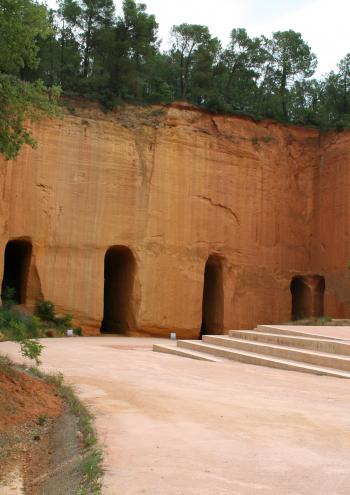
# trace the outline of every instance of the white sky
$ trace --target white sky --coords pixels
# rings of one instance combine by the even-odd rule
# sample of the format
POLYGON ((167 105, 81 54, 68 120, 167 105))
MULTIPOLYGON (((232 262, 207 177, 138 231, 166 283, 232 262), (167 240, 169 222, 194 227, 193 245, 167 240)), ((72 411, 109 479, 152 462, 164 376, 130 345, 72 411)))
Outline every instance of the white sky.
MULTIPOLYGON (((273 31, 292 29, 301 33, 304 39, 311 47, 318 58, 318 67, 316 75, 320 76, 334 69, 341 58, 350 51, 349 21, 350 15, 350 0, 207 0, 142 0, 147 6, 147 13, 155 14, 159 27, 159 35, 165 47, 169 39, 169 32, 172 25, 184 22, 207 25, 212 35, 216 36, 225 44, 232 28, 245 27, 251 37, 263 34, 270 36, 273 31)), ((50 7, 55 7, 55 0, 45 0, 50 7)), ((123 0, 114 0, 119 10, 123 0)))

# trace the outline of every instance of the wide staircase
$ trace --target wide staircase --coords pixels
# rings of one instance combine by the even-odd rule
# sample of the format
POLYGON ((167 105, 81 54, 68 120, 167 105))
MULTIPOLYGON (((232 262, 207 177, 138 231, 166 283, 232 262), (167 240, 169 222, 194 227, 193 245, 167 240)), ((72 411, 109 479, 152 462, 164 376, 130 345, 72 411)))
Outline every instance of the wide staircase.
POLYGON ((350 378, 350 340, 337 339, 322 335, 312 335, 294 330, 288 330, 264 325, 260 325, 254 331, 230 331, 228 335, 205 335, 202 340, 178 340, 176 344, 155 344, 152 350, 190 358, 214 362, 226 360, 232 360, 244 363, 269 367, 343 378, 350 378))

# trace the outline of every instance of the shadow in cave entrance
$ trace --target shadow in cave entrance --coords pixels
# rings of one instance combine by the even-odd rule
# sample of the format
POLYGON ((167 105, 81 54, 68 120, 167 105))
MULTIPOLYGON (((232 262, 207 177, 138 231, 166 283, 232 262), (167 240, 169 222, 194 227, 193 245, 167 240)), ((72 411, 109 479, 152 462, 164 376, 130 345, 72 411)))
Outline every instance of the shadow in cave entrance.
POLYGON ((14 299, 17 304, 25 304, 26 302, 28 279, 30 265, 32 253, 32 245, 30 241, 21 239, 19 240, 12 240, 8 242, 5 249, 4 264, 4 272, 1 291, 3 297, 6 289, 10 288, 14 289, 14 299))
POLYGON ((216 255, 210 255, 205 265, 203 294, 202 307, 202 320, 200 336, 210 333, 222 333, 224 326, 224 300, 223 277, 222 261, 220 257, 216 255))
POLYGON ((104 314, 101 329, 101 333, 108 333, 127 334, 136 327, 132 308, 132 303, 135 269, 135 259, 130 249, 125 246, 112 246, 106 252, 104 264, 104 314))
POLYGON ((324 302, 325 280, 323 276, 317 275, 309 275, 305 276, 297 276, 293 278, 290 287, 292 298, 292 315, 291 313, 292 320, 298 320, 313 317, 320 317, 324 316, 324 302))

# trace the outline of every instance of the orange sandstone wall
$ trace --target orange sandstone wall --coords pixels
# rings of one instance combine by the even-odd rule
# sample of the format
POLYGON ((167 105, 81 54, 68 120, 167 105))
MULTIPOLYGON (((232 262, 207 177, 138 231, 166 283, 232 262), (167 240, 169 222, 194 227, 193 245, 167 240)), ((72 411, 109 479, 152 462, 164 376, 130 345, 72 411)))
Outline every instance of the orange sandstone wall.
POLYGON ((321 153, 319 165, 315 179, 315 217, 313 233, 314 240, 312 251, 313 255, 312 262, 313 271, 325 276, 325 315, 337 318, 350 318, 350 272, 348 268, 350 257, 350 132, 332 132, 322 137, 320 144, 321 153))
MULTIPOLYGON (((61 120, 43 121, 33 129, 39 145, 37 150, 25 149, 16 161, 1 163, 0 250, 2 255, 9 239, 28 237, 33 242, 33 260, 29 277, 28 304, 41 297, 54 301, 60 311, 71 311, 84 328, 98 332, 103 314, 104 258, 107 249, 113 245, 127 245, 134 254, 137 267, 132 305, 137 324, 135 331, 142 333, 166 334, 175 329, 181 337, 198 336, 201 321, 204 267, 209 254, 219 254, 223 260, 225 330, 233 328, 251 328, 260 323, 276 323, 290 319, 291 307, 290 281, 294 274, 309 273, 312 262, 317 270, 326 257, 330 280, 337 280, 339 253, 329 234, 325 252, 316 259, 312 258, 311 249, 316 235, 313 231, 313 214, 316 197, 315 185, 329 196, 330 211, 323 214, 319 230, 326 229, 340 210, 348 223, 348 199, 332 199, 332 188, 327 178, 332 172, 332 146, 338 146, 330 138, 321 176, 318 167, 320 157, 318 132, 271 122, 256 123, 246 118, 215 116, 184 106, 154 107, 127 107, 118 112, 106 114, 93 109, 80 109, 61 120)), ((340 196, 345 186, 340 178, 332 187, 338 187, 340 196)), ((345 246, 340 255, 346 265, 347 259, 345 246)), ((339 153, 339 170, 345 166, 339 153)), ((345 245, 349 229, 341 237, 345 245)))

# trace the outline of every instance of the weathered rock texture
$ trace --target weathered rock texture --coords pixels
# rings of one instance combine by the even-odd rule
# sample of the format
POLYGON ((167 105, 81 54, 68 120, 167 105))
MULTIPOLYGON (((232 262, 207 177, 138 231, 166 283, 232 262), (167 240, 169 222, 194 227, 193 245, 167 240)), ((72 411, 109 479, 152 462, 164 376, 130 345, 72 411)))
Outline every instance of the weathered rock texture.
POLYGON ((350 283, 347 271, 350 211, 350 134, 333 134, 321 139, 317 131, 267 122, 256 123, 246 118, 215 116, 184 106, 165 107, 128 107, 114 113, 104 114, 95 109, 78 109, 61 120, 43 121, 33 129, 39 145, 37 150, 25 149, 16 161, 1 163, 0 247, 2 255, 9 240, 19 238, 30 239, 33 247, 27 292, 27 303, 30 307, 37 298, 53 300, 60 311, 71 311, 86 330, 99 332, 103 317, 104 295, 104 260, 106 252, 111 246, 124 246, 130 248, 135 260, 135 276, 130 310, 134 327, 128 331, 161 334, 177 331, 182 338, 198 336, 201 328, 204 269, 209 256, 213 255, 221 262, 223 291, 223 331, 235 328, 252 328, 258 323, 278 323, 291 318, 291 280, 295 275, 324 274, 326 282, 326 314, 333 316, 349 315, 350 283))
POLYGON ((325 275, 326 282, 325 303, 325 314, 333 317, 342 318, 350 316, 350 232, 350 132, 334 132, 323 136, 320 143, 320 156, 319 165, 316 170, 314 193, 314 219, 313 234, 314 240, 312 248, 312 271, 316 270, 325 275))

